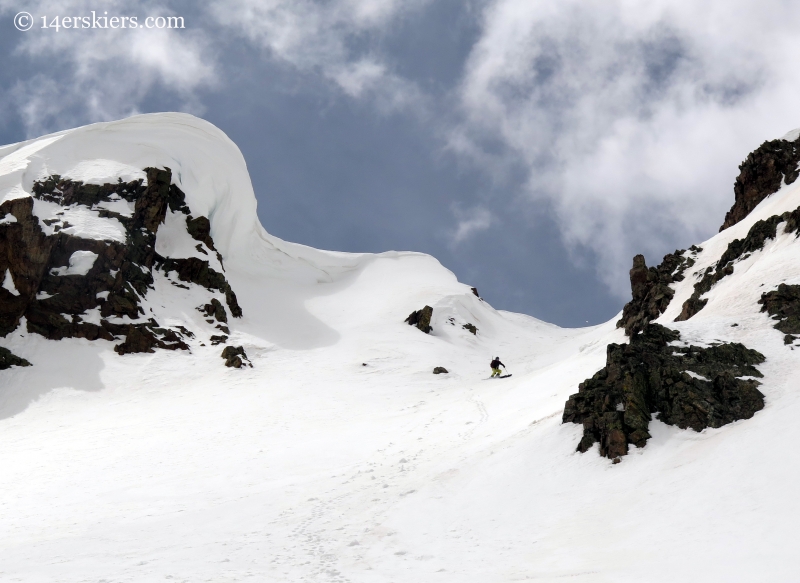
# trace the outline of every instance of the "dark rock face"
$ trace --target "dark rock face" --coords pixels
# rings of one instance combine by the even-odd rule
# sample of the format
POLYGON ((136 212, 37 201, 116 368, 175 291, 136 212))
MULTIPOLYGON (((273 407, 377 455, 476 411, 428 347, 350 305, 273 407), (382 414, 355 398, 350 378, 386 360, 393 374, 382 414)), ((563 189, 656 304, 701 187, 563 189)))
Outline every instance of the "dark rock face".
MULTIPOLYGON (((222 257, 216 249, 210 234, 211 228, 209 219, 203 216, 195 218, 189 215, 186 220, 188 233, 196 240, 204 244, 210 250, 216 253, 217 258, 222 266, 223 262, 222 257)), ((207 255, 208 253, 204 250, 202 245, 198 244, 196 248, 200 252, 207 255)))
POLYGON ((659 317, 666 309, 674 295, 674 291, 668 286, 674 282, 684 280, 683 272, 695 263, 694 256, 703 249, 692 246, 687 254, 687 250, 677 250, 672 254, 666 255, 658 267, 647 267, 644 256, 638 255, 634 257, 630 277, 632 293, 632 300, 624 306, 622 317, 617 323, 618 328, 623 327, 627 335, 631 336, 642 330, 649 322, 659 317))
POLYGON ((25 359, 18 357, 5 348, 0 347, 0 370, 4 370, 14 366, 19 366, 24 367, 31 366, 31 363, 25 359))
POLYGON ((430 322, 432 317, 433 311, 432 307, 426 305, 423 309, 413 312, 406 318, 405 322, 412 326, 416 326, 420 330, 428 334, 432 329, 430 322))
POLYGON ((702 298, 716 283, 725 277, 734 273, 734 261, 746 258, 749 254, 762 249, 767 240, 775 238, 778 224, 786 219, 781 215, 774 215, 768 219, 755 222, 745 238, 732 240, 715 267, 708 267, 701 280, 694 285, 694 290, 690 298, 685 301, 680 315, 674 321, 686 321, 701 310, 706 305, 708 300, 702 298))
POLYGON ((797 168, 800 161, 800 138, 793 142, 782 140, 767 141, 749 155, 739 167, 740 173, 734 184, 735 203, 726 215, 721 231, 739 222, 751 212, 763 199, 777 191, 783 183, 792 184, 800 174, 797 168))
POLYGON ((761 311, 766 312, 777 322, 774 327, 788 336, 788 345, 795 339, 789 335, 800 334, 800 285, 789 285, 781 283, 776 290, 764 293, 758 303, 762 305, 761 311))
POLYGON ((679 333, 656 324, 649 324, 626 345, 610 344, 607 349, 607 366, 579 385, 579 392, 571 396, 564 407, 563 422, 581 423, 585 431, 577 449, 586 452, 595 442, 599 442, 601 456, 614 458, 627 454, 629 443, 642 448, 650 437, 648 426, 653 414, 657 412, 660 420, 667 424, 700 431, 707 427, 719 427, 737 420, 749 418, 764 407, 764 397, 757 388, 758 381, 736 378, 744 376, 763 376, 754 366, 765 361, 763 355, 738 343, 721 344, 707 348, 670 346, 670 342, 679 341, 679 333))
POLYGON ((446 368, 442 367, 435 367, 433 370, 433 374, 448 374, 448 370, 446 368))
POLYGON ((224 360, 225 358, 225 366, 229 367, 238 368, 249 365, 252 369, 252 366, 242 346, 225 346, 221 355, 224 360))
POLYGON ((200 285, 211 291, 219 291, 225 294, 226 302, 233 316, 238 318, 243 315, 241 308, 238 304, 236 296, 223 274, 210 267, 209 262, 197 258, 192 257, 184 259, 159 258, 158 268, 166 273, 175 272, 181 281, 193 283, 200 285))
POLYGON ((469 323, 467 323, 462 326, 462 328, 467 330, 473 334, 473 335, 477 335, 477 331, 478 331, 477 327, 473 324, 469 323))
POLYGON ((480 298, 477 288, 473 287, 471 287, 471 290, 474 295, 479 298, 480 298))
POLYGON ((33 185, 33 197, 64 206, 79 204, 92 208, 100 203, 121 200, 134 204, 133 215, 127 216, 102 208, 94 209, 101 218, 115 219, 125 228, 126 243, 83 238, 67 234, 68 223, 56 216, 43 222, 54 231, 49 236, 33 213, 34 199, 27 197, 7 201, 0 205, 0 221, 12 215, 13 219, 0 222, 0 274, 10 271, 17 295, 0 287, 0 337, 16 329, 24 316, 28 330, 54 340, 70 337, 111 340, 125 338, 115 349, 118 353, 151 352, 155 349, 189 349, 183 338, 193 334, 183 327, 163 328, 154 320, 132 323, 116 323, 121 317, 139 321, 144 313, 139 301, 154 287, 153 269, 176 270, 181 280, 224 292, 233 316, 241 316, 241 310, 226 278, 201 260, 176 260, 161 258, 155 251, 156 234, 169 209, 189 215, 187 220, 213 249, 213 243, 204 228, 207 222, 205 218, 192 219, 183 194, 171 181, 171 170, 146 168, 147 185, 141 180, 125 183, 89 185, 52 176, 33 185), (97 255, 86 274, 70 274, 65 270, 76 251, 97 255), (97 309, 100 317, 88 322, 86 312, 97 309))

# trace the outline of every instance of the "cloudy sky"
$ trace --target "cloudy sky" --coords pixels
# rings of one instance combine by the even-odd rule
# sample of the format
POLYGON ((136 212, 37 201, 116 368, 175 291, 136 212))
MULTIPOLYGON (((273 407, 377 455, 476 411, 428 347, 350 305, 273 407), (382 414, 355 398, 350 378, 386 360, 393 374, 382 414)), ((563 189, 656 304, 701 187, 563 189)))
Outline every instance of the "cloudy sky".
POLYGON ((258 199, 261 221, 272 234, 316 247, 348 251, 418 250, 432 254, 497 307, 522 312, 566 326, 603 322, 619 311, 629 295, 627 276, 633 254, 642 252, 653 265, 666 253, 700 241, 716 232, 733 200, 732 184, 744 156, 766 139, 776 139, 800 124, 800 2, 773 0, 483 0, 232 0, 201 3, 186 1, 42 1, 0 0, 0 143, 9 143, 70 127, 151 111, 180 110, 204 117, 228 133, 245 154, 258 199), (94 10, 118 16, 183 16, 186 28, 179 30, 42 30, 42 18, 88 16, 94 10), (25 33, 14 28, 14 16, 22 10, 34 15, 34 27, 25 33))

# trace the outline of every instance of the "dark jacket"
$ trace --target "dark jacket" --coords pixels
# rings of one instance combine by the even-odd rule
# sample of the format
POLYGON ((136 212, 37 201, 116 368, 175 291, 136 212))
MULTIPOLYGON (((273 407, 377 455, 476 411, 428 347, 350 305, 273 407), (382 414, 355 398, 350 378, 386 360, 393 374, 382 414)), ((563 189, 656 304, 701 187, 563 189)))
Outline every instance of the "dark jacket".
POLYGON ((490 367, 494 369, 499 368, 499 366, 503 366, 505 369, 505 365, 498 359, 491 360, 490 367))

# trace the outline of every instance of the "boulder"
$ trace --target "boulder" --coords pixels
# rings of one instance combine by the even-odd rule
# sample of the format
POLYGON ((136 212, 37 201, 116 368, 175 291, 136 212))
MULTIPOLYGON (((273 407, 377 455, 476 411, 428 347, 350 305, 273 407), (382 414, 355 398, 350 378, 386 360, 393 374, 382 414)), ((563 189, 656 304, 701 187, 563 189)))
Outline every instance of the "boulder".
POLYGON ((19 366, 24 367, 31 366, 31 363, 25 359, 18 357, 5 348, 0 347, 0 370, 4 370, 14 366, 19 366))
POLYGON ((198 308, 206 317, 213 318, 218 322, 225 323, 228 321, 225 309, 219 300, 213 298, 209 304, 205 304, 202 308, 198 308))
POLYGON ((776 290, 763 293, 758 303, 762 305, 761 312, 767 312, 776 322, 774 327, 786 335, 784 340, 785 344, 791 344, 794 340, 793 335, 800 334, 800 285, 789 285, 782 282, 776 290))
POLYGON ((448 374, 448 370, 447 369, 443 367, 438 366, 433 369, 433 374, 448 374))
POLYGON ((226 346, 223 350, 221 355, 224 360, 227 367, 240 368, 247 365, 252 366, 242 346, 226 346))
POLYGON ((412 326, 416 326, 420 330, 428 334, 433 329, 430 325, 433 312, 433 308, 427 305, 420 310, 412 312, 406 319, 405 322, 412 326))

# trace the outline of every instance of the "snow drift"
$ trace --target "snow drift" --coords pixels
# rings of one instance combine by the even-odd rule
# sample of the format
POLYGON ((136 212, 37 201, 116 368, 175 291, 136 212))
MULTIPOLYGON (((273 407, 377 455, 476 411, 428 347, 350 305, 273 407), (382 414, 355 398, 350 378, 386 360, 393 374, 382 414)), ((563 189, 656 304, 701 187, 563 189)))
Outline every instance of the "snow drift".
MULTIPOLYGON (((0 149, 0 238, 5 237, 0 294, 0 468, 0 576, 19 581, 142 580, 285 581, 614 581, 790 580, 798 570, 792 519, 800 514, 794 484, 800 472, 791 446, 800 439, 795 325, 800 251, 792 212, 800 206, 793 143, 784 141, 752 160, 723 231, 699 246, 667 257, 658 269, 636 262, 631 273, 633 298, 620 320, 585 329, 562 329, 523 315, 495 310, 433 258, 419 253, 347 254, 316 250, 271 237, 257 221, 253 191, 241 153, 220 130, 190 115, 159 114, 88 126, 0 149), (724 367, 684 365, 685 353, 696 360, 716 346, 741 344, 753 358, 731 377, 758 389, 762 407, 696 432, 655 408, 667 400, 650 399, 655 380, 637 384, 648 438, 628 427, 626 390, 602 377, 586 415, 614 420, 622 436, 582 423, 562 423, 566 403, 581 383, 605 368, 613 351, 635 346, 626 335, 647 334, 658 326, 671 330, 659 361, 675 380, 702 393, 724 367), (514 377, 487 381, 489 360, 499 354, 514 377), (781 158, 780 177, 759 173, 758 159, 781 158), (430 315, 430 334, 404 322, 413 312, 430 315), (775 227, 754 243, 759 220, 775 227)), ((638 360, 625 373, 636 379, 638 360)), ((701 412, 707 400, 690 401, 701 412)))

